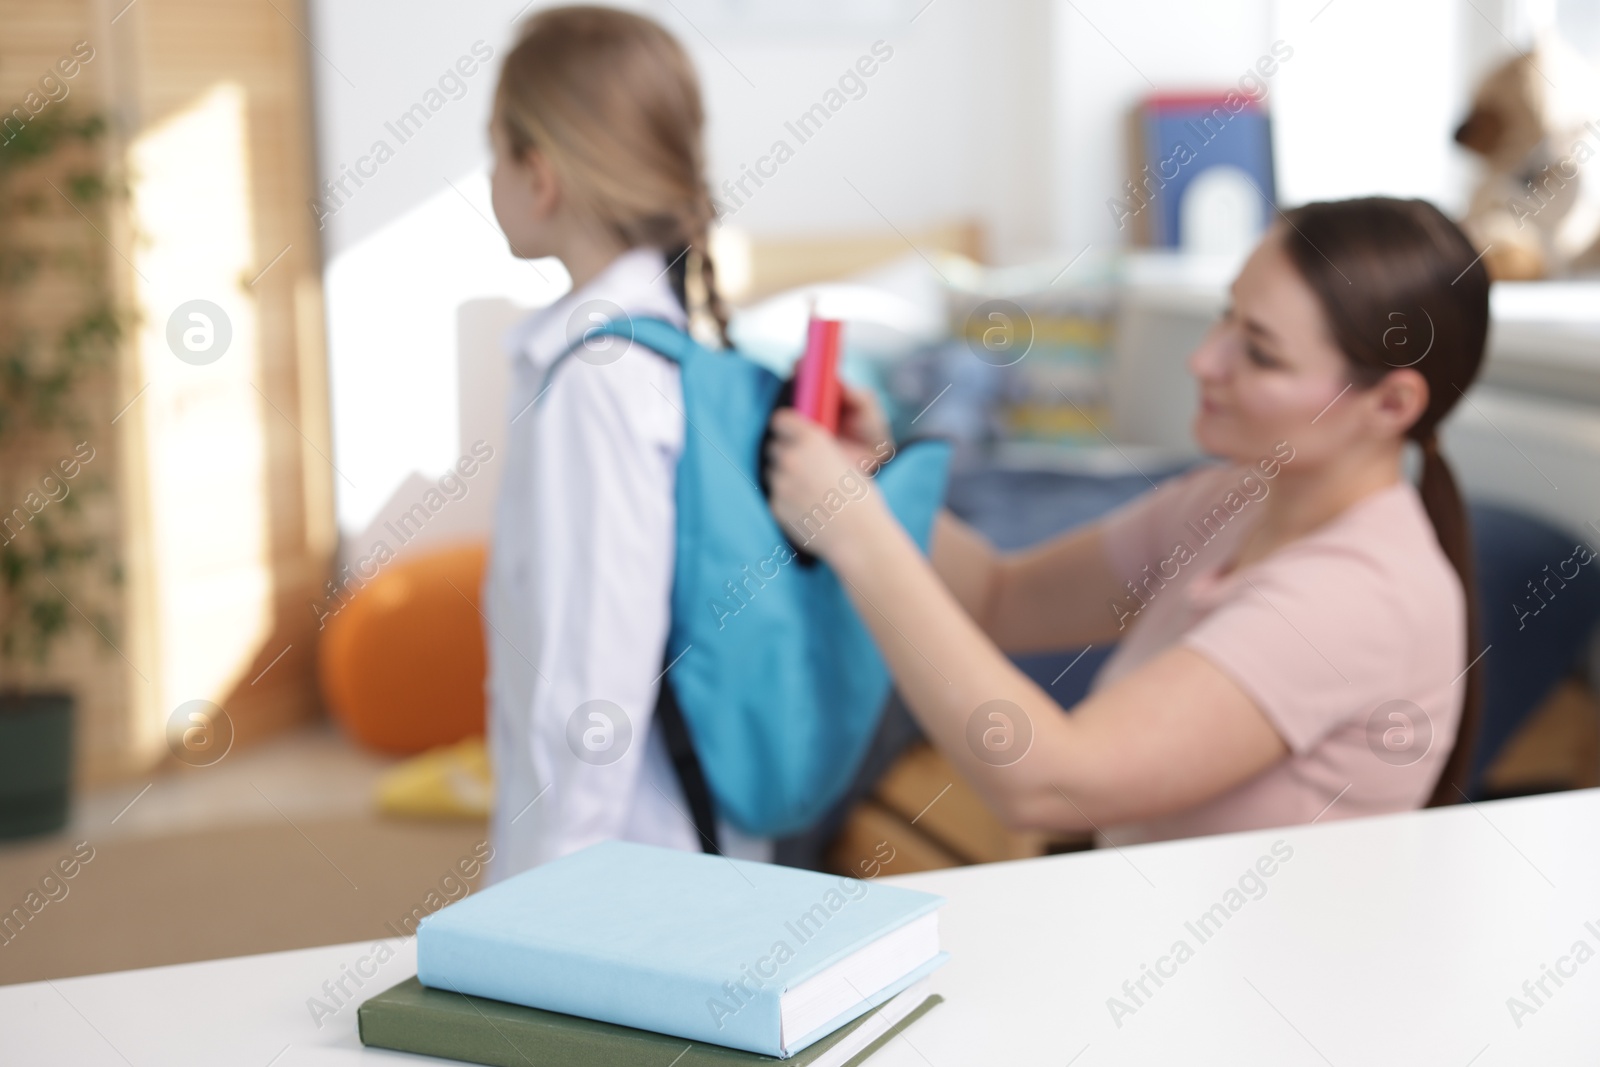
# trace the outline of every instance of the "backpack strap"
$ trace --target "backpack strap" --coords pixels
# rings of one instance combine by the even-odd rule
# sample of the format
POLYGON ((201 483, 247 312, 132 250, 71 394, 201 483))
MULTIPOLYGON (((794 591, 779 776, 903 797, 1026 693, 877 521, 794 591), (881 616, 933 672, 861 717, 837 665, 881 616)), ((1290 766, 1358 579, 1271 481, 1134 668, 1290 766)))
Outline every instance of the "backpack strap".
POLYGON ((536 405, 548 390, 556 370, 569 358, 597 337, 612 336, 623 338, 627 343, 636 341, 644 347, 680 365, 699 347, 690 335, 666 320, 652 317, 624 317, 590 326, 550 363, 546 370, 535 398, 536 405))
POLYGON ((710 790, 670 680, 664 673, 661 680, 655 714, 660 723, 674 770, 690 808, 690 813, 704 853, 722 855, 710 790))
MULTIPOLYGON (((704 852, 722 855, 711 792, 675 693, 664 667, 654 714, 660 723, 674 771, 689 807, 692 820, 704 852)), ((554 373, 561 364, 597 336, 614 336, 639 344, 676 363, 682 364, 698 346, 688 334, 666 320, 650 317, 626 317, 591 326, 550 364, 546 371, 535 404, 547 392, 554 373)))

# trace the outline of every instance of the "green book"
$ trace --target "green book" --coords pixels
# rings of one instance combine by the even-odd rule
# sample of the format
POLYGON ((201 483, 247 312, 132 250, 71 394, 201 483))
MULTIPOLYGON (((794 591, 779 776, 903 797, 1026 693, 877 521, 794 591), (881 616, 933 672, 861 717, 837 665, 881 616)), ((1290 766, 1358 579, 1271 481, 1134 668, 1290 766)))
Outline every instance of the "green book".
POLYGON ((732 1067, 736 1065, 781 1064, 797 1067, 855 1067, 943 999, 920 982, 785 1060, 755 1053, 429 987, 413 977, 364 1001, 358 1010, 359 1035, 364 1045, 500 1067, 558 1064, 580 1067, 732 1067))

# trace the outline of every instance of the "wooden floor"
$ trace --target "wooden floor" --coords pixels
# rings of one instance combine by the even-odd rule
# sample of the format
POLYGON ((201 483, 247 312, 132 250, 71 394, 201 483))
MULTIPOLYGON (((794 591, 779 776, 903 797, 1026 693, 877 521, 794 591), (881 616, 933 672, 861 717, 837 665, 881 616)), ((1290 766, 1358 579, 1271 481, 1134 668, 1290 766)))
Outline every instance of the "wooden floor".
POLYGON ((147 779, 91 790, 75 798, 70 826, 61 835, 0 844, 0 984, 391 936, 386 924, 398 924, 415 907, 461 894, 458 862, 475 859, 487 833, 483 820, 439 822, 379 818, 373 811, 376 782, 396 761, 356 749, 325 721, 232 753, 211 767, 173 765, 147 779), (70 879, 43 882, 80 841, 93 855, 70 879))
MULTIPOLYGON (((483 823, 412 823, 368 817, 324 822, 273 823, 101 842, 72 879, 61 882, 67 894, 49 902, 0 948, 0 984, 386 937, 410 936, 418 907, 424 914, 465 893, 459 863, 475 859, 486 836, 483 823)), ((0 899, 7 909, 20 905, 61 858, 72 854, 72 841, 54 838, 8 850, 0 864, 0 899)))

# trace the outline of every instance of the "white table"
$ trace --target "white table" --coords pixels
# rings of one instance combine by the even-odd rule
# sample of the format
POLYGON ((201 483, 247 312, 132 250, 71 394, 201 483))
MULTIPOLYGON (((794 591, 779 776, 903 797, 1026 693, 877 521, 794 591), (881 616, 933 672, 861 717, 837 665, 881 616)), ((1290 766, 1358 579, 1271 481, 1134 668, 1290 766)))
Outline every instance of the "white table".
MULTIPOLYGON (((947 1000, 874 1058, 874 1067, 957 1067, 974 1064, 1134 1064, 1413 1065, 1592 1064, 1600 1060, 1600 790, 1349 821, 907 876, 893 881, 946 895, 942 932, 953 959, 933 979, 947 1000), (1277 843, 1293 853, 1202 942, 1189 927, 1277 843), (1547 966, 1572 972, 1535 1004, 1522 988, 1547 966), (1135 1002, 1122 988, 1157 963, 1170 975, 1135 1002), (1115 995, 1136 1010, 1114 1021, 1107 999, 1115 995), (1514 1020, 1506 1001, 1515 995, 1536 1009, 1514 1020), (1193 956, 1160 962, 1179 939, 1193 956), (1596 956, 1579 963, 1568 955, 1579 940, 1596 956)), ((434 1062, 360 1049, 353 1001, 318 1027, 307 1002, 373 947, 353 944, 0 988, 0 1063, 240 1067, 434 1062)), ((392 942, 398 952, 359 992, 357 999, 415 973, 412 944, 392 942)))

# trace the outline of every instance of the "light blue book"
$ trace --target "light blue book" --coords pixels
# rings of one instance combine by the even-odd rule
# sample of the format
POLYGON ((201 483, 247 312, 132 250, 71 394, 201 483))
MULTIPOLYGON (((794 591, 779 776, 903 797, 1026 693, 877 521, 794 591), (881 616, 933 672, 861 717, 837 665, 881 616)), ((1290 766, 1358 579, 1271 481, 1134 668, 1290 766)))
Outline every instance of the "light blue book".
POLYGON ((418 978, 424 985, 780 1057, 792 1055, 890 998, 942 964, 949 956, 940 950, 937 917, 942 897, 872 882, 723 857, 614 841, 601 843, 505 880, 427 916, 417 931, 418 978))

